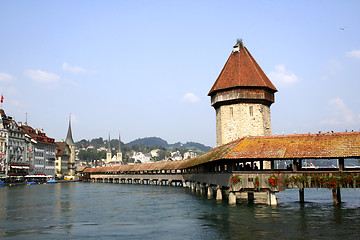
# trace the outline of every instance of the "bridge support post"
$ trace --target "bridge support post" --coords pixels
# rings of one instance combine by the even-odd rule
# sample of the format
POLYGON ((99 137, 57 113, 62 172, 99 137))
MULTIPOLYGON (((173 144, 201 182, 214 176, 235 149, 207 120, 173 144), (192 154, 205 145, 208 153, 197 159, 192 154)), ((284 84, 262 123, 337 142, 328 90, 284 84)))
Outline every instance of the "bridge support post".
POLYGON ((338 167, 340 172, 344 171, 344 164, 345 166, 344 162, 344 158, 339 158, 338 161, 338 167))
POLYGON ((213 193, 214 195, 213 191, 213 188, 209 185, 207 183, 207 195, 209 199, 212 198, 213 198, 213 193))
POLYGON ((222 200, 222 193, 221 189, 219 185, 217 185, 216 196, 216 200, 222 200))
POLYGON ((277 199, 275 193, 271 191, 269 191, 268 194, 268 199, 267 204, 270 205, 277 205, 277 199))
POLYGON ((229 192, 229 204, 235 205, 236 203, 236 196, 234 192, 229 192))
POLYGON ((299 188, 299 199, 300 203, 304 203, 304 188, 299 188))
POLYGON ((196 182, 195 185, 195 189, 196 191, 200 191, 200 184, 196 182))
POLYGON ((195 191, 195 183, 194 182, 190 182, 190 185, 191 191, 195 191))
POLYGON ((206 189, 203 183, 201 183, 199 184, 200 190, 200 194, 205 194, 205 189, 206 189))
POLYGON ((340 188, 336 188, 338 189, 334 189, 332 190, 333 200, 333 204, 336 205, 340 204, 341 202, 341 195, 340 188))

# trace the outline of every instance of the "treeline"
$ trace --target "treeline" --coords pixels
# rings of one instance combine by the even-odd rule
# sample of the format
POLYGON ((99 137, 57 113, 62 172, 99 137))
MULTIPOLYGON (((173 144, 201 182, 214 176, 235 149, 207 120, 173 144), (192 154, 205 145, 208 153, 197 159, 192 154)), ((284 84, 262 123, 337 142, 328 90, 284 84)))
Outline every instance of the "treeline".
MULTIPOLYGON (((148 138, 138 139, 133 141, 125 144, 121 141, 121 149, 123 156, 123 160, 125 163, 132 162, 130 158, 133 152, 141 152, 148 155, 152 150, 159 149, 158 154, 160 155, 151 159, 154 161, 158 161, 162 160, 171 156, 171 152, 179 151, 182 156, 186 152, 190 150, 194 151, 198 156, 210 150, 212 148, 202 144, 193 142, 189 142, 184 144, 181 143, 169 144, 164 140, 160 138, 156 137, 150 137, 148 138)), ((75 143, 76 146, 79 151, 78 156, 80 160, 89 161, 102 159, 106 159, 106 154, 108 147, 109 142, 101 137, 90 140, 86 140, 84 139, 75 143), (97 150, 103 148, 103 150, 99 151, 97 150), (90 145, 94 148, 89 148, 90 145)), ((113 157, 118 152, 119 146, 119 139, 113 139, 109 141, 113 157)))

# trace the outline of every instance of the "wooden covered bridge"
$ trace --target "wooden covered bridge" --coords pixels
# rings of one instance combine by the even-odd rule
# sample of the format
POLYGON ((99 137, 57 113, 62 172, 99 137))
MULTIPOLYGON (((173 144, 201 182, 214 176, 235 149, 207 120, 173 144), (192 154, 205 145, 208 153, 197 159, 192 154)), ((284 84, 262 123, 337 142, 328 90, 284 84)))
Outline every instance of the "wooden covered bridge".
POLYGON ((83 170, 83 180, 93 182, 167 185, 189 187, 193 190, 206 194, 210 197, 216 196, 217 199, 228 198, 229 202, 233 204, 242 200, 258 203, 277 204, 275 192, 284 190, 288 188, 299 188, 300 201, 304 201, 304 188, 315 188, 324 187, 332 189, 334 205, 341 202, 340 187, 360 187, 360 169, 351 163, 360 161, 360 132, 344 132, 338 133, 300 134, 290 135, 245 137, 215 148, 200 156, 192 159, 173 161, 89 168, 83 170), (324 163, 332 163, 322 167, 311 163, 320 160, 324 163))

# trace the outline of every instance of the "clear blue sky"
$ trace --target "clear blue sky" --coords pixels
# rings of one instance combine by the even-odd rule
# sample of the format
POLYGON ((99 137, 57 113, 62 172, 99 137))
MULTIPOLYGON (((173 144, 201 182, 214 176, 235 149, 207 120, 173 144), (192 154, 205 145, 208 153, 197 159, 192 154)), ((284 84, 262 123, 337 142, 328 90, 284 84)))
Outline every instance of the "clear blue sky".
POLYGON ((0 90, 4 97, 3 107, 6 113, 22 123, 28 113, 28 124, 35 128, 43 128, 47 135, 59 141, 66 137, 69 116, 71 112, 73 135, 75 141, 100 137, 107 138, 110 130, 111 138, 118 138, 119 128, 124 142, 144 137, 159 136, 170 143, 195 141, 215 147, 215 114, 207 94, 218 76, 238 38, 242 38, 245 45, 277 88, 276 101, 272 106, 272 132, 277 134, 355 130, 360 130, 360 1, 137 1, 27 1, 0 1, 0 90))

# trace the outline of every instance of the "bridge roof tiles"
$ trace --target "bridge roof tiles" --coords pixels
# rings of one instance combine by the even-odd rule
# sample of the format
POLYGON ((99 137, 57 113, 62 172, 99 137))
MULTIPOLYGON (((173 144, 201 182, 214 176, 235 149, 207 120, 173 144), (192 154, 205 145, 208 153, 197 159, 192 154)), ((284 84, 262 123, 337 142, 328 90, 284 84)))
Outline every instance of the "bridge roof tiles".
POLYGON ((128 165, 124 165, 94 168, 88 168, 83 171, 91 173, 98 172, 115 172, 138 171, 171 170, 183 169, 214 161, 237 159, 249 160, 294 159, 308 159, 321 158, 325 159, 334 158, 360 158, 360 132, 345 132, 341 133, 298 134, 290 135, 268 136, 245 137, 215 148, 196 158, 176 161, 148 163, 128 165))
POLYGON ((277 136, 267 136, 245 137, 215 148, 208 152, 196 158, 189 162, 187 167, 193 166, 208 162, 224 159, 289 159, 336 158, 342 157, 347 158, 351 157, 358 158, 360 157, 360 132, 346 132, 344 133, 330 133, 308 134, 281 135, 277 136))

